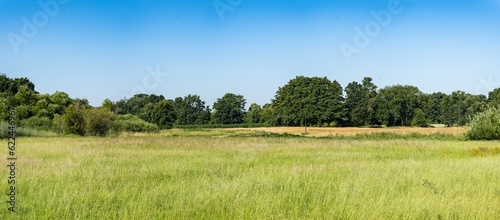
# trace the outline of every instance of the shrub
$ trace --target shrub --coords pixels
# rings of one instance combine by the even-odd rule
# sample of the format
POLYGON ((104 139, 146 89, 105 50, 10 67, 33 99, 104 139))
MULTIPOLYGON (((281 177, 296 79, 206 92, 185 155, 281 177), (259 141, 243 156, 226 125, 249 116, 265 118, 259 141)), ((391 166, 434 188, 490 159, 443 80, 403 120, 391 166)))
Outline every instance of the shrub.
POLYGON ((470 123, 470 127, 466 135, 468 139, 473 140, 500 140, 500 107, 490 107, 485 111, 481 113, 476 114, 473 118, 470 123))
POLYGON ((65 114, 62 116, 64 124, 64 133, 69 134, 75 134, 83 136, 85 133, 85 127, 84 108, 81 103, 76 102, 78 103, 74 104, 73 104, 66 108, 65 114))
MULTIPOLYGON (((45 137, 51 135, 51 134, 46 132, 29 128, 17 127, 16 125, 15 132, 15 136, 18 137, 45 137)), ((9 126, 6 122, 0 122, 0 139, 6 139, 10 137, 9 132, 10 131, 9 126)))
POLYGON ((113 121, 115 116, 112 112, 106 109, 91 109, 86 111, 85 117, 86 123, 86 129, 87 133, 98 136, 105 136, 108 132, 112 126, 113 121))
POLYGON ((63 133, 65 129, 65 126, 64 121, 62 116, 58 114, 55 114, 54 117, 52 124, 52 130, 57 133, 63 133))
POLYGON ((47 117, 45 117, 33 116, 33 117, 26 119, 22 120, 20 124, 23 127, 35 129, 40 130, 51 130, 52 126, 52 120, 47 117))
POLYGON ((118 115, 115 120, 112 128, 117 132, 125 132, 123 131, 130 132, 155 132, 159 130, 158 126, 154 124, 150 123, 144 121, 138 117, 130 114, 126 114, 128 115, 118 115))

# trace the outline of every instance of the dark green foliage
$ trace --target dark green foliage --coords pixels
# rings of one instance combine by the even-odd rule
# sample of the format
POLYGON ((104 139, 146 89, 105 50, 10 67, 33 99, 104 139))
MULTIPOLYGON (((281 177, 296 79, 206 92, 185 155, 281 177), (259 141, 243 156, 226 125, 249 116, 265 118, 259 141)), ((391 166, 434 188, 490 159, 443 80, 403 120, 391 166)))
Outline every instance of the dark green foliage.
MULTIPOLYGON (((467 124, 474 115, 485 110, 487 105, 500 105, 500 87, 492 91, 487 96, 470 94, 460 91, 456 91, 448 95, 443 93, 424 94, 415 86, 391 86, 378 90, 371 78, 366 77, 360 82, 350 82, 345 89, 345 100, 342 87, 337 81, 331 81, 326 78, 297 76, 278 90, 272 102, 261 106, 255 103, 245 112, 246 101, 242 96, 229 93, 218 99, 212 111, 198 95, 179 97, 172 101, 160 95, 137 94, 130 98, 114 102, 108 99, 103 102, 101 108, 119 115, 132 114, 146 122, 155 124, 162 128, 169 128, 176 125, 225 124, 232 125, 245 123, 250 124, 263 124, 267 126, 354 126, 385 125, 390 126, 424 126, 428 123, 444 124, 451 126, 467 124)), ((16 109, 16 122, 46 130, 50 125, 54 131, 61 133, 69 133, 82 135, 86 133, 100 135, 105 128, 87 124, 92 120, 88 117, 82 117, 82 113, 91 109, 86 99, 71 99, 67 93, 58 91, 53 94, 39 94, 35 89, 35 85, 26 78, 9 78, 4 74, 0 74, 0 121, 7 121, 7 108, 16 109)))
POLYGON ((171 128, 175 119, 175 114, 173 102, 165 100, 162 100, 155 105, 152 111, 151 120, 152 118, 151 122, 156 124, 162 128, 171 128))
POLYGON ((482 111, 487 105, 486 101, 486 97, 482 95, 473 95, 466 93, 462 91, 456 91, 449 95, 444 97, 441 103, 441 115, 443 123, 449 126, 457 125, 462 126, 468 123, 470 118, 475 114, 482 111))
POLYGON ((421 127, 427 127, 429 126, 428 121, 425 114, 422 110, 417 108, 416 110, 415 108, 414 117, 412 122, 412 126, 421 127))
POLYGON ((406 126, 411 125, 412 120, 415 109, 422 105, 422 100, 421 96, 425 95, 416 87, 412 86, 405 86, 398 85, 382 88, 377 95, 376 99, 377 107, 377 115, 379 122, 388 126, 406 126))
POLYGON ((474 116, 470 123, 470 128, 467 133, 467 138, 471 140, 500 140, 500 107, 495 106, 489 108, 485 111, 474 116))
POLYGON ((441 104, 443 100, 447 95, 443 93, 439 92, 434 93, 430 94, 430 99, 429 101, 430 107, 427 112, 427 116, 431 123, 442 124, 444 123, 441 116, 442 109, 442 105, 441 104))
POLYGON ((291 80, 283 87, 279 88, 272 103, 277 119, 278 124, 288 126, 311 125, 321 125, 326 122, 327 123, 335 122, 337 124, 344 124, 346 115, 343 106, 342 88, 337 81, 331 81, 326 78, 299 76, 291 80))
POLYGON ((262 113, 262 109, 261 106, 255 103, 252 103, 250 106, 248 111, 245 117, 245 122, 250 124, 261 123, 262 121, 261 117, 262 113))
POLYGON ((265 104, 262 108, 261 115, 261 121, 265 124, 269 126, 274 126, 278 125, 277 118, 273 105, 268 103, 269 104, 265 104))
POLYGON ((174 100, 175 111, 176 115, 176 120, 175 124, 180 125, 203 124, 209 123, 210 119, 210 110, 207 105, 205 107, 205 102, 201 100, 200 96, 196 95, 191 95, 190 95, 183 97, 185 98, 179 97, 174 100))
POLYGON ((500 104, 500 88, 496 88, 496 89, 490 92, 489 92, 488 96, 488 100, 489 104, 495 106, 499 106, 500 104))
POLYGON ((218 98, 214 105, 213 104, 214 111, 212 115, 213 122, 217 124, 239 124, 243 122, 245 111, 245 107, 246 101, 242 95, 238 95, 231 93, 226 93, 222 98, 218 98))
POLYGON ((67 109, 66 107, 65 114, 62 116, 63 120, 63 132, 67 134, 85 135, 85 127, 86 127, 84 115, 86 109, 85 104, 87 103, 80 101, 79 101, 74 104, 71 104, 67 109))
POLYGON ((9 94, 14 95, 18 93, 19 88, 23 86, 27 88, 29 90, 35 92, 35 86, 29 79, 25 78, 15 78, 13 79, 8 77, 4 74, 0 74, 0 92, 9 94))
POLYGON ((86 132, 93 135, 98 136, 104 136, 108 133, 112 126, 115 115, 110 111, 107 109, 101 108, 103 109, 91 109, 87 110, 85 115, 86 117, 86 132))
POLYGON ((369 77, 364 77, 362 84, 355 82, 349 83, 345 90, 346 95, 345 106, 347 112, 348 118, 347 126, 362 126, 367 125, 371 123, 374 115, 374 110, 373 99, 376 95, 376 87, 371 81, 373 80, 369 77))

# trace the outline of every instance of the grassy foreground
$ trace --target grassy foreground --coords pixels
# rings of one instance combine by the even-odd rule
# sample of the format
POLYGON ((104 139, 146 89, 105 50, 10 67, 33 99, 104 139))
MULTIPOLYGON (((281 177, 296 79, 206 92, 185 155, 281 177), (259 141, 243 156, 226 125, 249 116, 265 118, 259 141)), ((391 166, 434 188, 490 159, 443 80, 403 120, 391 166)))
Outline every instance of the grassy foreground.
MULTIPOLYGON (((197 136, 132 135, 106 138, 85 137, 22 138, 18 140, 18 209, 16 214, 9 213, 5 202, 0 212, 0 219, 246 219, 497 219, 500 215, 500 154, 486 154, 477 153, 500 146, 500 142, 473 142, 446 140, 348 140, 280 137, 219 137, 197 136)), ((1 173, 5 176, 1 186, 7 192, 7 166, 2 166, 1 173)))

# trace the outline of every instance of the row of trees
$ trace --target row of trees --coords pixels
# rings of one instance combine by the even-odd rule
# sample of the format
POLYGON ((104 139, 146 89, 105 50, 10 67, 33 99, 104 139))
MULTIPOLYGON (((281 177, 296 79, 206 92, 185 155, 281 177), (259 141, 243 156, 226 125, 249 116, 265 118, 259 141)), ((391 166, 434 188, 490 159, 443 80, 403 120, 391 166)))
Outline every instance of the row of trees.
POLYGON ((376 125, 399 126, 426 126, 431 123, 453 125, 464 125, 469 122, 471 117, 477 113, 485 110, 488 105, 500 105, 500 87, 489 93, 489 97, 469 94, 462 91, 455 91, 448 95, 440 92, 429 94, 424 93, 414 86, 404 86, 400 85, 390 86, 378 89, 370 77, 366 77, 360 82, 350 82, 343 91, 338 81, 331 81, 326 78, 298 76, 287 83, 284 87, 280 88, 272 102, 271 107, 274 111, 274 118, 266 122, 275 125, 297 126, 301 125, 326 126, 363 126, 376 125))
POLYGON ((241 95, 229 93, 218 99, 211 108, 197 95, 189 95, 171 100, 159 95, 138 94, 128 99, 124 99, 114 102, 107 98, 99 108, 91 107, 86 99, 73 99, 63 92, 56 92, 52 94, 39 94, 35 89, 35 85, 26 78, 11 79, 4 74, 0 74, 0 120, 7 120, 7 107, 15 107, 18 123, 24 126, 55 130, 64 133, 104 135, 111 130, 119 131, 123 130, 140 131, 171 127, 181 125, 222 124, 263 124, 271 126, 361 126, 377 125, 398 126, 425 126, 430 123, 445 124, 449 126, 466 124, 474 114, 484 111, 488 105, 500 105, 500 88, 490 92, 488 96, 469 94, 459 90, 447 95, 440 92, 429 94, 423 93, 417 87, 398 85, 378 88, 368 76, 360 82, 351 82, 344 88, 336 81, 331 81, 325 77, 310 77, 298 76, 279 88, 271 102, 262 106, 252 102, 247 112, 245 98, 241 95))

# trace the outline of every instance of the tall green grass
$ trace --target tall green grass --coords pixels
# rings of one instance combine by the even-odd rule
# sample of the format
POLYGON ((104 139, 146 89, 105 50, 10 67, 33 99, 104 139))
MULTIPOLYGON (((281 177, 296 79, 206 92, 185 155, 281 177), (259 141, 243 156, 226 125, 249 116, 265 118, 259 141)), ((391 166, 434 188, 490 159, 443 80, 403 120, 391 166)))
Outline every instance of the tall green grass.
MULTIPOLYGON (((15 215, 7 211, 7 203, 0 211, 0 219, 281 219, 496 219, 500 214, 500 155, 479 156, 470 152, 472 148, 488 148, 500 146, 500 142, 468 142, 452 140, 351 140, 275 137, 232 137, 166 136, 155 135, 99 138, 95 137, 23 138, 18 139, 19 184, 18 211, 15 215)), ((6 189, 6 181, 2 181, 1 188, 6 189)), ((6 166, 2 166, 2 173, 7 173, 6 166)))

